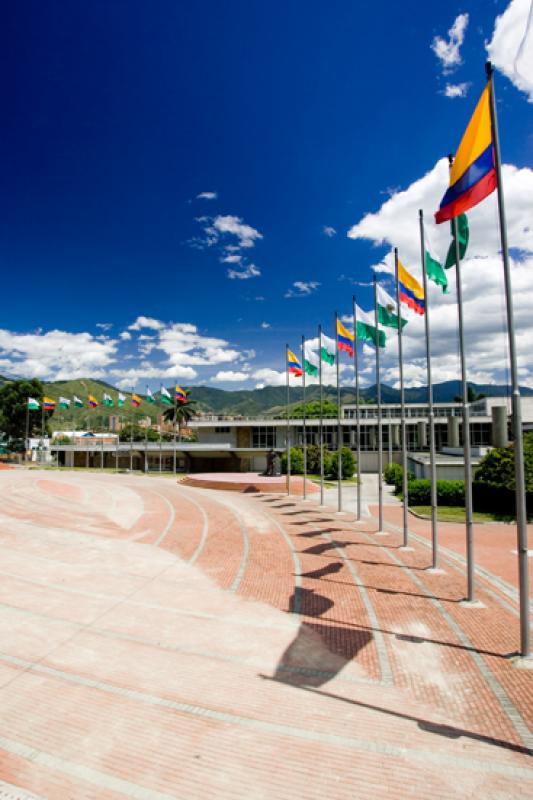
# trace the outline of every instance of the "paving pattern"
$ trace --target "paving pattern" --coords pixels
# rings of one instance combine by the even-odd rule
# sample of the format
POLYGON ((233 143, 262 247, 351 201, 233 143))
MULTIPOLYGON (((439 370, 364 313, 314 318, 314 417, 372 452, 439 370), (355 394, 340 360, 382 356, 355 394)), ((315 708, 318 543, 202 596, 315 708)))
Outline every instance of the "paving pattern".
POLYGON ((394 507, 388 508, 389 535, 377 537, 373 516, 362 523, 301 498, 192 489, 160 477, 11 469, 0 476, 0 798, 53 799, 272 798, 528 798, 533 796, 533 670, 518 668, 512 657, 518 642, 517 596, 511 567, 496 553, 508 553, 509 541, 495 526, 491 557, 484 555, 478 580, 480 607, 464 607, 464 574, 459 545, 454 549, 453 534, 446 533, 440 573, 428 572, 427 525, 415 521, 409 550, 402 549, 394 507))

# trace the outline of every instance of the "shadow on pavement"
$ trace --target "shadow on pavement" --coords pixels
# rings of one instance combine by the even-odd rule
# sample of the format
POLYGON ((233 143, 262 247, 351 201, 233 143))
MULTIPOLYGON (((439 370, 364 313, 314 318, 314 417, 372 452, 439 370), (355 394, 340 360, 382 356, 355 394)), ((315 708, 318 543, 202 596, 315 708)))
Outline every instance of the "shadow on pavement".
POLYGON ((302 573, 302 577, 318 579, 330 574, 335 574, 342 570, 343 566, 342 562, 333 562, 313 571, 302 573))
POLYGON ((300 688, 322 696, 337 700, 401 719, 415 722, 420 730, 451 739, 457 739, 464 737, 477 741, 509 750, 526 755, 533 755, 533 751, 527 747, 493 737, 449 725, 429 721, 414 716, 373 705, 309 687, 301 686, 300 688))

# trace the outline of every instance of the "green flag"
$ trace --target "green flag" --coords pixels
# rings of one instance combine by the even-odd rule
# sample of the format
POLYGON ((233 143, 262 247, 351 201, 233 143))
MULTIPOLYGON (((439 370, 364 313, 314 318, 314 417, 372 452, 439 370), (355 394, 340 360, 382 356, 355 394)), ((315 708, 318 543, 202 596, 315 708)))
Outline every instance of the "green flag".
POLYGON ((112 398, 107 393, 103 393, 103 405, 107 407, 112 407, 114 404, 112 398))
POLYGON ((304 351, 304 357, 303 362, 305 373, 313 377, 317 377, 319 370, 319 359, 315 351, 311 349, 309 345, 305 342, 304 351))
POLYGON ((40 408, 40 404, 36 399, 29 397, 27 401, 27 406, 29 410, 37 410, 40 408))
POLYGON ((70 399, 60 396, 59 399, 59 408, 64 410, 68 410, 70 407, 70 403, 71 403, 70 399))
POLYGON ((441 286, 444 294, 448 294, 448 280, 445 272, 442 266, 431 254, 427 249, 425 255, 425 266, 427 277, 439 286, 441 286))
POLYGON ((173 403, 171 396, 167 389, 162 385, 161 384, 160 395, 160 399, 162 403, 166 405, 171 406, 173 403))
POLYGON ((320 352, 321 360, 331 365, 333 365, 335 361, 336 347, 336 341, 322 333, 321 336, 320 348, 320 352))
MULTIPOLYGON (((469 239, 469 231, 468 220, 466 214, 461 214, 456 218, 457 224, 457 231, 458 235, 460 259, 463 259, 467 250, 469 239)), ((455 242, 453 234, 453 219, 451 224, 452 242, 450 245, 445 262, 445 269, 448 269, 456 265, 455 242)))
POLYGON ((377 287, 377 300, 378 322, 386 327, 399 328, 401 318, 402 328, 407 324, 407 319, 401 317, 401 313, 399 314, 396 302, 385 290, 378 282, 377 287))
POLYGON ((126 398, 125 395, 120 392, 119 391, 118 398, 118 407, 120 408, 124 407, 125 402, 126 398))
POLYGON ((375 321, 373 316, 356 306, 356 339, 360 341, 374 344, 374 346, 385 347, 386 341, 385 332, 375 326, 375 321))
POLYGON ((84 407, 84 403, 83 402, 80 398, 75 395, 74 395, 73 399, 75 407, 79 408, 83 408, 84 407))
POLYGON ((156 402, 155 398, 151 390, 147 386, 147 391, 146 398, 149 403, 153 404, 157 403, 156 402))

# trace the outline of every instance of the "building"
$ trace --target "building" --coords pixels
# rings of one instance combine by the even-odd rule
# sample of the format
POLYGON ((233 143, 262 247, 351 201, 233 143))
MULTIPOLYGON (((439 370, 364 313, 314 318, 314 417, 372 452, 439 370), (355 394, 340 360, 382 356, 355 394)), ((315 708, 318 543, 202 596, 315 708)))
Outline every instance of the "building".
MULTIPOLYGON (((102 442, 97 436, 90 440, 85 437, 71 445, 50 445, 61 463, 68 465, 103 465, 138 469, 157 470, 161 463, 173 465, 175 449, 177 468, 186 471, 263 471, 266 465, 266 455, 271 448, 280 454, 285 450, 288 428, 292 446, 300 446, 304 443, 304 422, 301 418, 288 420, 280 418, 203 415, 189 421, 188 428, 197 435, 197 442, 102 442)), ((503 397, 487 397, 470 404, 472 456, 475 464, 491 447, 507 445, 510 428, 510 399, 503 397)), ((439 453, 438 466, 439 477, 462 477, 463 464, 462 443, 462 405, 458 403, 435 403, 434 407, 436 446, 439 453)), ((429 476, 428 405, 423 403, 409 403, 405 405, 409 464, 418 477, 429 476)), ((377 405, 360 405, 360 429, 361 471, 377 472, 378 413, 377 405)), ((399 404, 382 404, 382 421, 383 464, 401 460, 400 440, 401 408, 399 404)), ((341 430, 341 444, 355 450, 357 445, 356 407, 352 403, 342 407, 341 430)), ((338 448, 338 427, 336 418, 323 419, 324 444, 332 451, 338 448)), ((320 420, 308 419, 305 424, 305 436, 308 444, 318 444, 320 439, 320 420)), ((522 398, 523 430, 533 430, 533 398, 522 398)))

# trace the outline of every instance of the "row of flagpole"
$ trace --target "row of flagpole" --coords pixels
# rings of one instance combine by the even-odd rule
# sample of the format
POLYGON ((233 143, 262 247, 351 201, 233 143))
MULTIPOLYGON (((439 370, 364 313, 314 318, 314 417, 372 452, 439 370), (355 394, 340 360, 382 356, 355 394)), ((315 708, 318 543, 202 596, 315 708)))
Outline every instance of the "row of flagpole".
MULTIPOLYGON (((464 212, 476 205, 496 189, 504 279, 512 395, 512 419, 514 446, 520 615, 520 654, 525 657, 531 656, 529 607, 527 521, 521 404, 518 377, 512 292, 501 169, 501 159, 492 70, 491 63, 487 63, 487 84, 459 146, 455 161, 450 157, 450 186, 435 217, 438 223, 451 219, 452 243, 445 267, 455 265, 462 397, 462 430, 464 465, 467 602, 475 603, 475 582, 470 414, 467 379, 461 260, 461 226, 467 225, 464 212)), ((395 303, 374 278, 374 304, 376 369, 378 498, 379 506, 378 532, 383 532, 383 447, 380 366, 380 324, 397 327, 401 420, 401 456, 403 471, 403 547, 408 546, 408 480, 407 457, 408 446, 405 413, 402 330, 405 323, 401 310, 402 301, 425 317, 431 495, 431 519, 432 569, 438 568, 438 543, 435 426, 431 364, 431 332, 427 291, 428 261, 435 263, 426 247, 423 212, 419 210, 420 245, 423 289, 398 260, 398 248, 394 248, 395 303)), ((354 358, 357 440, 357 520, 361 517, 359 382, 357 355, 358 329, 357 306, 353 298, 353 335, 346 330, 335 313, 336 348, 337 408, 338 510, 342 511, 342 429, 339 355, 341 349, 347 349, 354 358)), ((307 441, 305 400, 306 340, 302 337, 303 369, 290 349, 286 346, 287 400, 287 490, 290 494, 291 449, 289 373, 303 376, 303 422, 304 479, 307 474, 307 441)), ((322 329, 319 325, 320 443, 320 472, 321 504, 324 504, 324 449, 322 359, 322 329)), ((439 283, 434 270, 432 266, 432 279, 439 283)))

